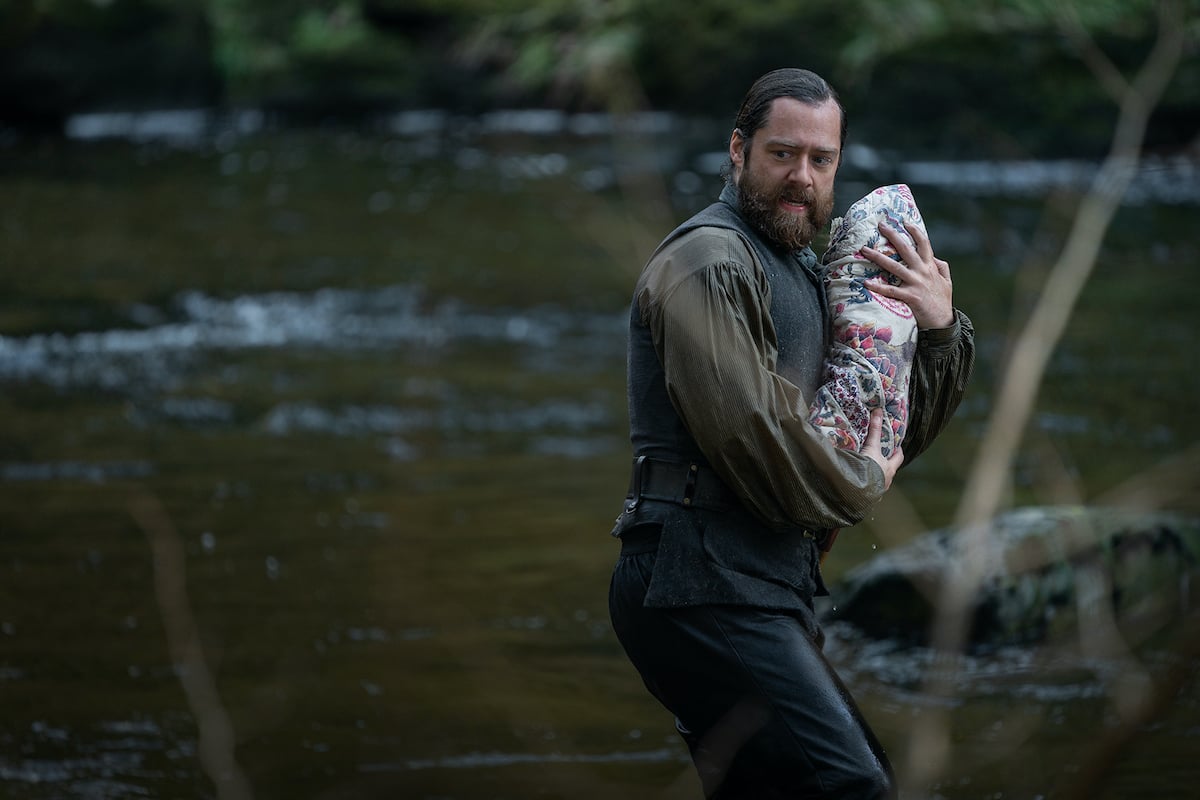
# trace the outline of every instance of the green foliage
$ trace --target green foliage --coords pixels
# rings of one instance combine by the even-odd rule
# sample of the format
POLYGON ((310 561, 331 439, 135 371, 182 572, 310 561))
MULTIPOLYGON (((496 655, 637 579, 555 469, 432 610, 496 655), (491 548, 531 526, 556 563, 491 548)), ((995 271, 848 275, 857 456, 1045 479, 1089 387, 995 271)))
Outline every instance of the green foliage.
POLYGON ((178 106, 183 96, 190 105, 214 101, 218 80, 209 56, 211 41, 202 8, 165 0, 0 0, 0 119, 52 126, 70 111, 112 107, 137 108, 147 105, 178 106))
POLYGON ((339 85, 367 91, 382 87, 398 92, 405 88, 404 76, 411 59, 409 49, 401 39, 375 29, 364 18, 360 4, 352 2, 312 3, 298 10, 293 3, 260 3, 252 6, 237 0, 212 0, 210 8, 216 33, 216 62, 233 97, 238 99, 304 92, 306 88, 339 85))
MULTIPOLYGON (((805 65, 831 78, 850 104, 876 110, 874 122, 914 113, 914 101, 921 100, 920 113, 946 115, 943 136, 959 141, 982 130, 995 144, 1008 136, 1013 151, 1034 150, 1056 137, 1044 131, 1031 137, 1023 129, 1038 117, 1058 125, 1108 127, 1112 101, 1085 62, 1088 48, 1112 60, 1117 72, 1129 76, 1145 57, 1156 31, 1158 0, 910 0, 758 0, 534 0, 208 0, 203 5, 172 0, 0 0, 0 108, 17 117, 40 106, 65 110, 175 94, 179 104, 210 102, 215 85, 229 102, 262 103, 281 98, 312 107, 362 97, 389 106, 485 107, 506 104, 618 110, 648 106, 709 114, 729 112, 754 77, 779 66, 805 65)), ((1166 129, 1177 140, 1196 121, 1200 78, 1193 63, 1168 92, 1166 129)), ((1182 0, 1195 43, 1200 33, 1200 0, 1182 0)))
POLYGON ((630 89, 627 79, 641 39, 641 32, 633 17, 634 0, 616 0, 600 4, 583 0, 553 0, 507 13, 494 12, 482 18, 467 37, 460 53, 473 67, 497 70, 501 76, 498 85, 505 93, 529 96, 563 105, 588 104, 611 107, 623 105, 630 89))
POLYGON ((212 0, 209 4, 209 18, 215 33, 214 57, 216 65, 228 83, 236 87, 260 82, 281 74, 285 71, 289 59, 281 39, 268 34, 272 29, 282 29, 287 16, 278 3, 260 3, 253 13, 248 5, 235 0, 212 0))
POLYGON ((751 81, 766 70, 786 66, 805 66, 830 76, 837 62, 838 33, 844 25, 838 4, 829 0, 816 0, 802 4, 780 0, 740 5, 723 0, 698 0, 690 5, 639 3, 637 18, 644 35, 644 45, 637 55, 637 68, 646 85, 647 93, 654 103, 710 112, 716 103, 729 115, 751 81))

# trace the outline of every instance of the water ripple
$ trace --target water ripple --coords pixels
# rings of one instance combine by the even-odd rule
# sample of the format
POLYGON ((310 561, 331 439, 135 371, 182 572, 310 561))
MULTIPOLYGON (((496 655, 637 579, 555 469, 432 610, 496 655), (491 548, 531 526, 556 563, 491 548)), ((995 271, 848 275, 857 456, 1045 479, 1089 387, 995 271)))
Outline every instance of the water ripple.
MULTIPOLYGON (((24 337, 0 336, 0 381, 40 381, 57 387, 92 386, 118 391, 134 386, 168 384, 191 359, 206 352, 274 348, 353 350, 418 348, 424 351, 467 343, 499 344, 546 352, 567 346, 581 346, 587 353, 614 355, 623 350, 624 338, 620 315, 582 314, 555 307, 509 310, 479 310, 450 299, 426 309, 418 286, 400 285, 368 290, 326 288, 311 293, 277 292, 223 299, 195 291, 182 294, 176 302, 178 319, 140 327, 74 333, 41 333, 24 337)), ((138 318, 147 319, 145 308, 138 307, 138 318)))
POLYGON ((527 406, 484 410, 452 406, 435 409, 418 409, 387 406, 347 406, 333 411, 308 403, 290 403, 278 405, 267 414, 262 423, 267 432, 277 435, 287 435, 298 431, 335 434, 341 436, 406 433, 424 430, 438 430, 444 432, 535 432, 552 429, 582 432, 606 427, 610 421, 610 411, 602 400, 583 402, 551 399, 527 406))
MULTIPOLYGON (((899 172, 902 179, 915 185, 931 185, 951 188, 955 191, 982 196, 1042 196, 1046 191, 1055 189, 1081 192, 1090 188, 1101 170, 1097 162, 1074 160, 1028 161, 914 161, 900 165, 899 172)), ((1139 163, 1133 181, 1124 197, 1126 203, 1136 205, 1153 203, 1176 204, 1193 204, 1200 201, 1200 166, 1194 158, 1183 155, 1169 157, 1149 156, 1139 163)))
POLYGON ((78 461, 61 461, 57 462, 20 462, 0 463, 0 482, 79 481, 98 484, 102 484, 110 480, 146 478, 156 473, 154 465, 145 461, 85 462, 78 461))
POLYGON ((558 752, 542 754, 534 753, 473 752, 460 755, 426 759, 414 759, 393 763, 371 763, 359 765, 359 770, 363 772, 389 772, 434 769, 476 769, 531 764, 597 764, 643 762, 660 763, 686 760, 686 755, 678 748, 661 748, 648 751, 631 751, 589 754, 585 753, 564 753, 558 752))

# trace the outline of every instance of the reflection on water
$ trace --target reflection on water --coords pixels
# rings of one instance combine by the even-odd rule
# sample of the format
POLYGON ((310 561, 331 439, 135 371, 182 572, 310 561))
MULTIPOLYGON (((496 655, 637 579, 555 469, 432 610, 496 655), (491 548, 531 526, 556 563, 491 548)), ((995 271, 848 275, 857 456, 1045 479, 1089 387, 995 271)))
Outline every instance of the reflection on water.
POLYGON ((469 346, 476 342, 550 352, 569 351, 580 358, 611 358, 619 349, 624 315, 579 314, 556 308, 535 308, 512 311, 471 309, 451 300, 430 309, 423 308, 420 286, 389 286, 367 291, 324 289, 308 294, 281 292, 223 300, 197 292, 185 292, 175 304, 179 320, 165 321, 171 311, 138 306, 130 311, 131 322, 144 322, 146 326, 72 334, 51 333, 20 337, 0 337, 0 379, 42 381, 61 388, 94 385, 117 390, 163 385, 177 379, 173 368, 198 352, 260 348, 326 348, 336 350, 419 348, 428 351, 440 348, 469 346))
POLYGON ((401 764, 365 764, 359 768, 365 772, 382 772, 399 770, 444 769, 462 769, 496 767, 526 764, 575 763, 580 764, 645 762, 686 761, 686 754, 677 749, 662 748, 653 751, 637 752, 622 752, 591 754, 570 754, 554 753, 543 755, 524 753, 473 753, 436 759, 411 760, 401 764))
POLYGON ((9 764, 0 762, 0 780, 12 788, 11 797, 21 796, 15 788, 26 785, 33 795, 39 787, 59 787, 47 796, 114 798, 147 797, 146 786, 164 777, 160 769, 146 766, 151 755, 172 761, 185 762, 196 758, 195 741, 175 742, 154 721, 141 719, 103 721, 92 730, 80 731, 39 721, 30 726, 29 738, 50 749, 73 749, 78 755, 59 759, 25 759, 9 764))
MULTIPOLYGON (((1096 162, 1063 160, 1059 161, 1031 161, 908 162, 899 169, 903 179, 917 185, 938 186, 951 191, 983 196, 1038 197, 1051 190, 1082 192, 1090 188, 1098 176, 1099 166, 1096 162)), ((1143 159, 1136 172, 1124 199, 1126 204, 1194 204, 1200 201, 1200 169, 1194 159, 1183 155, 1167 158, 1151 155, 1143 159)))
POLYGON ((38 481, 83 481, 93 483, 103 483, 109 480, 117 480, 148 477, 154 474, 154 466, 148 462, 90 462, 64 461, 51 463, 29 462, 17 462, 0 465, 0 481, 9 482, 38 481))
MULTIPOLYGON (((602 113, 567 113, 556 110, 501 110, 470 118, 436 110, 408 110, 379 119, 377 129, 387 134, 433 142, 449 134, 460 140, 494 136, 563 137, 668 136, 697 123, 662 112, 635 113, 618 118, 602 113)), ((1099 164, 1091 161, 1065 160, 1050 161, 1018 160, 1010 161, 899 161, 895 167, 896 179, 922 186, 935 186, 972 195, 1013 197, 1040 196, 1051 190, 1084 192, 1095 181, 1099 164)), ((237 137, 260 133, 271 126, 266 115, 257 110, 217 113, 201 109, 171 111, 111 112, 78 114, 67 120, 64 133, 69 139, 87 141, 118 139, 139 142, 165 141, 178 146, 202 146, 215 140, 222 149, 230 147, 237 137)), ((1194 204, 1200 201, 1200 169, 1194 157, 1184 154, 1169 156, 1148 155, 1141 161, 1124 202, 1142 204, 1194 204)), ((509 177, 549 177, 565 173, 569 162, 562 153, 534 153, 499 158, 500 171, 509 177)), ((850 143, 843 157, 849 168, 878 174, 890 169, 886 158, 863 143, 850 143)), ((464 170, 479 168, 491 160, 488 151, 470 145, 457 152, 455 165, 464 170)), ((727 157, 723 149, 694 154, 694 165, 701 174, 717 174, 727 157)), ((591 169, 580 182, 594 191, 612 185, 603 170, 591 169)), ((692 171, 683 171, 674 176, 675 187, 700 191, 703 185, 692 171)))
MULTIPOLYGON (((207 663, 236 734, 235 758, 259 797, 566 798, 679 798, 699 796, 683 747, 626 662, 608 627, 605 591, 615 548, 607 533, 625 482, 624 326, 635 269, 670 223, 710 200, 722 158, 722 125, 668 117, 512 112, 467 119, 440 112, 405 112, 361 131, 288 132, 263 115, 192 112, 80 116, 59 145, 6 144, 0 177, 7 204, 0 239, 0 647, 0 794, 25 798, 214 797, 198 755, 198 727, 166 640, 147 534, 131 510, 147 495, 160 501, 186 559, 186 593, 207 663)), ((1053 365, 1012 487, 1016 504, 1095 495, 1197 441, 1178 403, 1200 389, 1191 360, 1191 302, 1142 277, 1198 257, 1187 223, 1195 209, 1194 165, 1166 160, 1145 166, 1138 201, 1126 206, 1053 365)), ((1039 192, 1083 186, 1095 165, 903 163, 861 144, 848 151, 841 195, 887 179, 913 183, 940 254, 954 264, 956 296, 978 325, 981 361, 973 390, 952 429, 897 482, 918 524, 946 525, 990 403, 990 387, 1011 326, 1055 251, 1062 213, 1042 213, 1039 192)), ((1044 796, 1121 712, 1130 690, 1129 658, 1083 658, 1068 643, 964 659, 954 674, 955 769, 930 796, 963 798, 1044 796)), ((903 753, 913 727, 932 703, 918 688, 945 666, 928 652, 859 639, 833 626, 827 648, 892 752, 903 753)), ((1185 691, 1112 778, 1113 796, 1181 796, 1200 721, 1195 686, 1185 691)), ((842 535, 828 567, 833 578, 881 544, 871 523, 842 535)), ((1153 680, 1173 668, 1172 641, 1148 643, 1138 674, 1153 680)))

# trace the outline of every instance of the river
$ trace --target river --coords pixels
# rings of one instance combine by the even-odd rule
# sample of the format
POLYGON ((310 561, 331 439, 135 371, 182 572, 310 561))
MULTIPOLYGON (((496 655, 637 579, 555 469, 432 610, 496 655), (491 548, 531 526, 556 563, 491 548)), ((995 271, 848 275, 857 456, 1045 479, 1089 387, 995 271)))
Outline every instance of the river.
MULTIPOLYGON (((0 795, 17 798, 421 798, 432 800, 699 796, 684 749, 624 658, 607 622, 606 587, 617 546, 607 535, 625 486, 624 318, 636 271, 660 236, 718 192, 722 125, 655 114, 618 124, 606 116, 516 112, 467 119, 437 112, 404 113, 358 127, 284 128, 263 115, 192 112, 79 116, 59 141, 0 137, 0 795)), ((1011 505, 1093 502, 1197 443, 1186 400, 1199 395, 1189 278, 1200 261, 1193 223, 1200 195, 1194 162, 1161 156, 1144 164, 1054 357, 1014 473, 1011 505)), ((860 144, 848 152, 837 193, 842 206, 880 182, 910 182, 939 255, 953 264, 956 300, 978 326, 980 363, 964 407, 937 445, 905 471, 874 517, 842 535, 827 568, 831 580, 882 547, 950 521, 986 421, 1006 348, 1060 250, 1078 195, 1096 169, 1088 163, 910 161, 860 144)), ((968 659, 952 704, 952 766, 913 798, 1047 798, 1118 720, 1129 662, 1153 680, 1178 660, 1168 640, 1119 663, 1082 659, 1066 642, 968 659)), ((914 723, 932 707, 920 684, 937 665, 928 654, 831 632, 829 651, 892 752, 904 755, 914 723)), ((1105 797, 1190 797, 1195 786, 1200 694, 1191 685, 1114 766, 1105 797)), ((1169 491, 1152 502, 1197 512, 1195 494, 1169 491)))

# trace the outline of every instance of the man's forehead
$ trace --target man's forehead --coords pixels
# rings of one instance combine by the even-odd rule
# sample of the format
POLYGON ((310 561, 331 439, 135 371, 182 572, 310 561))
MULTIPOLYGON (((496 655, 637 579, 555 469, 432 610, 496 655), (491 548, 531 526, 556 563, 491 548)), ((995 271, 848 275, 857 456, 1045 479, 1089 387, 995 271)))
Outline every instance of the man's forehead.
POLYGON ((806 103, 790 98, 775 98, 763 126, 754 138, 765 145, 792 147, 815 147, 836 152, 840 149, 841 133, 841 109, 832 99, 815 104, 806 103))

